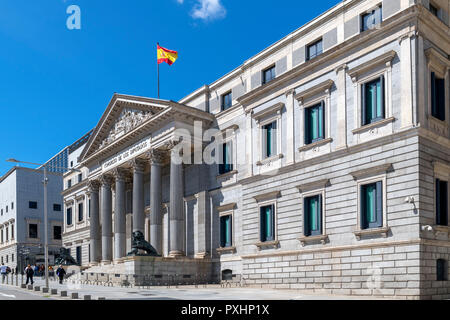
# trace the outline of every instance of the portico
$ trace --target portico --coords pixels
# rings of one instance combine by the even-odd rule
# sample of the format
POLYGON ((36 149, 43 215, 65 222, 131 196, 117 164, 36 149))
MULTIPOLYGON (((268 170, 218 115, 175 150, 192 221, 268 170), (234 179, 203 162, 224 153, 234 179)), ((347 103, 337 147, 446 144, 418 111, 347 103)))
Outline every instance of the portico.
POLYGON ((186 256, 185 248, 184 173, 186 164, 180 163, 180 150, 177 146, 180 140, 177 129, 193 132, 194 120, 209 125, 213 118, 210 114, 169 101, 115 95, 80 157, 83 164, 89 168, 89 178, 88 191, 90 202, 90 265, 104 265, 122 263, 130 249, 126 247, 132 232, 140 231, 159 254, 163 256, 163 247, 169 248, 168 257, 173 258, 186 256), (168 230, 167 243, 163 244, 163 201, 168 204, 169 223, 165 226, 168 230), (131 215, 132 225, 131 229, 127 231, 127 214, 131 215), (163 182, 163 170, 169 176, 166 183, 163 182), (168 181, 168 190, 164 192, 163 184, 167 186, 168 181))

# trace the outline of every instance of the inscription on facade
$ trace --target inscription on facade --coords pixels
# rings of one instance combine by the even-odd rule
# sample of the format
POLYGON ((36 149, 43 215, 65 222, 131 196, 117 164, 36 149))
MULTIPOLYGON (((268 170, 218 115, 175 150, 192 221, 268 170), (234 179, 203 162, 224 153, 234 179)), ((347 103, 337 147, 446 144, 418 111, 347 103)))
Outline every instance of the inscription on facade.
POLYGON ((129 148, 119 153, 105 161, 102 165, 102 172, 107 171, 114 167, 119 165, 137 156, 150 149, 151 143, 151 138, 146 138, 135 144, 129 148))

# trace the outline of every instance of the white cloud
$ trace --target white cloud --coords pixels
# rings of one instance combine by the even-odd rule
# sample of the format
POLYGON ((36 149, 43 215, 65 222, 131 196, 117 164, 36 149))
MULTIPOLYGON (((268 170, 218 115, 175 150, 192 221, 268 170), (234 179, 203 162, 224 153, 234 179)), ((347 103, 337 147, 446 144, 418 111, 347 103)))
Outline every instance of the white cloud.
POLYGON ((183 4, 184 2, 184 0, 176 0, 179 4, 183 4))
MULTIPOLYGON (((197 3, 192 10, 191 15, 194 19, 209 20, 219 19, 225 17, 227 12, 225 8, 221 3, 221 0, 197 0, 197 3)), ((179 1, 181 0, 176 0, 179 1)))

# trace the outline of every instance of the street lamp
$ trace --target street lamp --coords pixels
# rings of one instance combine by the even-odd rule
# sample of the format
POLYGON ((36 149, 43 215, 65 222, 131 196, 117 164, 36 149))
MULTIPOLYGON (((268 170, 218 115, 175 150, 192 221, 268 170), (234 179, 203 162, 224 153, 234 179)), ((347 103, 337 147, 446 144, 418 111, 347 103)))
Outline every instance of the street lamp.
MULTIPOLYGON (((44 187, 44 240, 44 245, 45 251, 44 249, 45 269, 45 278, 46 288, 49 288, 48 264, 48 224, 47 191, 47 186, 48 182, 47 173, 47 167, 55 169, 69 170, 72 171, 81 172, 81 170, 73 168, 69 168, 54 166, 46 164, 41 164, 29 162, 21 161, 17 160, 13 158, 6 160, 8 162, 35 165, 43 167, 44 173, 44 179, 43 183, 44 187)), ((39 171, 37 168, 32 170, 39 171)))

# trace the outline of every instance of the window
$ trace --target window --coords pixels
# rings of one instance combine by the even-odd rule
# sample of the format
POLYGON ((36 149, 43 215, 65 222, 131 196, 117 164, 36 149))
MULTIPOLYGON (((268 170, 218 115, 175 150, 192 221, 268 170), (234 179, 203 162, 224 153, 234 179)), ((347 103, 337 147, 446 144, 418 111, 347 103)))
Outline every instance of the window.
POLYGON ((263 71, 263 79, 262 83, 265 84, 275 79, 275 66, 273 66, 263 71))
POLYGON ((53 239, 56 240, 60 240, 62 239, 61 235, 62 231, 61 233, 62 230, 61 226, 53 226, 53 239))
POLYGON ((382 7, 380 6, 366 13, 361 16, 361 32, 363 32, 367 30, 373 29, 382 22, 382 7))
POLYGON ((304 235, 309 236, 322 235, 322 196, 320 195, 304 198, 304 235))
POLYGON ((275 230, 274 209, 275 209, 274 205, 270 205, 266 206, 260 207, 260 241, 262 242, 271 241, 275 240, 275 230))
POLYGON ((437 179, 436 180, 436 224, 439 225, 447 226, 448 224, 448 182, 437 179))
POLYGON ((6 236, 6 240, 8 243, 9 239, 9 229, 10 228, 6 227, 6 233, 5 231, 6 236))
POLYGON ((431 72, 431 108, 432 116, 445 122, 445 79, 438 78, 434 72, 431 72))
POLYGON ((6 213, 8 213, 8 206, 6 206, 6 213))
POLYGON ((385 85, 384 76, 377 79, 362 85, 362 124, 365 125, 379 121, 385 118, 385 85))
POLYGON ((11 210, 14 210, 14 204, 15 203, 11 202, 11 210))
POLYGON ((36 224, 29 224, 29 238, 36 239, 38 238, 38 225, 36 224))
POLYGON ((318 56, 323 53, 323 44, 322 39, 321 39, 307 46, 307 61, 312 59, 318 56))
POLYGON ((14 239, 15 237, 14 228, 14 224, 12 224, 11 227, 11 239, 14 239))
POLYGON ((224 174, 229 172, 233 170, 232 151, 232 145, 231 141, 226 143, 222 144, 222 161, 219 166, 219 174, 224 174))
POLYGON ((231 247, 232 245, 232 215, 228 215, 220 217, 220 243, 221 247, 231 247))
POLYGON ((78 206, 78 220, 79 222, 83 221, 83 203, 79 203, 78 206))
POLYGON ((438 259, 437 262, 436 267, 437 281, 447 281, 448 279, 448 273, 446 260, 442 259, 438 259))
POLYGON ((29 208, 32 209, 37 209, 37 202, 33 201, 29 201, 29 208))
POLYGON ((9 263, 9 255, 6 255, 6 263, 9 263))
POLYGON ((377 228, 383 226, 383 200, 382 181, 361 186, 361 192, 360 196, 361 206, 361 229, 377 228))
POLYGON ((70 167, 73 167, 73 161, 70 162, 70 167))
POLYGON ((1 209, 1 216, 3 216, 3 209, 1 209))
POLYGON ((88 216, 90 219, 91 213, 91 199, 89 199, 88 202, 88 216))
POLYGON ((71 188, 72 184, 72 180, 70 178, 67 182, 67 188, 71 188))
POLYGON ((4 238, 3 229, 1 231, 1 243, 5 242, 4 241, 4 238))
POLYGON ((14 262, 14 254, 12 254, 11 257, 11 262, 14 262))
POLYGON ((82 256, 81 252, 82 254, 81 248, 82 250, 81 246, 77 246, 76 249, 76 259, 78 264, 81 265, 82 263, 82 256))
POLYGON ((60 212, 61 210, 61 205, 59 204, 53 204, 53 211, 55 211, 60 212))
POLYGON ((66 216, 66 222, 68 226, 72 225, 72 208, 67 208, 66 214, 67 218, 66 216))
POLYGON ((435 6, 430 3, 429 4, 429 11, 434 15, 437 17, 438 17, 438 15, 439 9, 435 6))
POLYGON ((325 138, 325 131, 324 127, 325 121, 325 106, 323 101, 319 104, 305 109, 305 144, 310 144, 316 142, 325 138))
POLYGON ((81 173, 79 174, 78 175, 78 183, 82 182, 82 173, 81 173))
POLYGON ((275 155, 277 152, 277 147, 276 143, 277 139, 276 133, 277 121, 270 123, 263 126, 262 127, 263 149, 263 156, 264 158, 268 158, 275 155))
POLYGON ((221 101, 222 111, 223 111, 231 107, 232 105, 232 93, 231 91, 227 93, 223 95, 222 94, 221 101))

